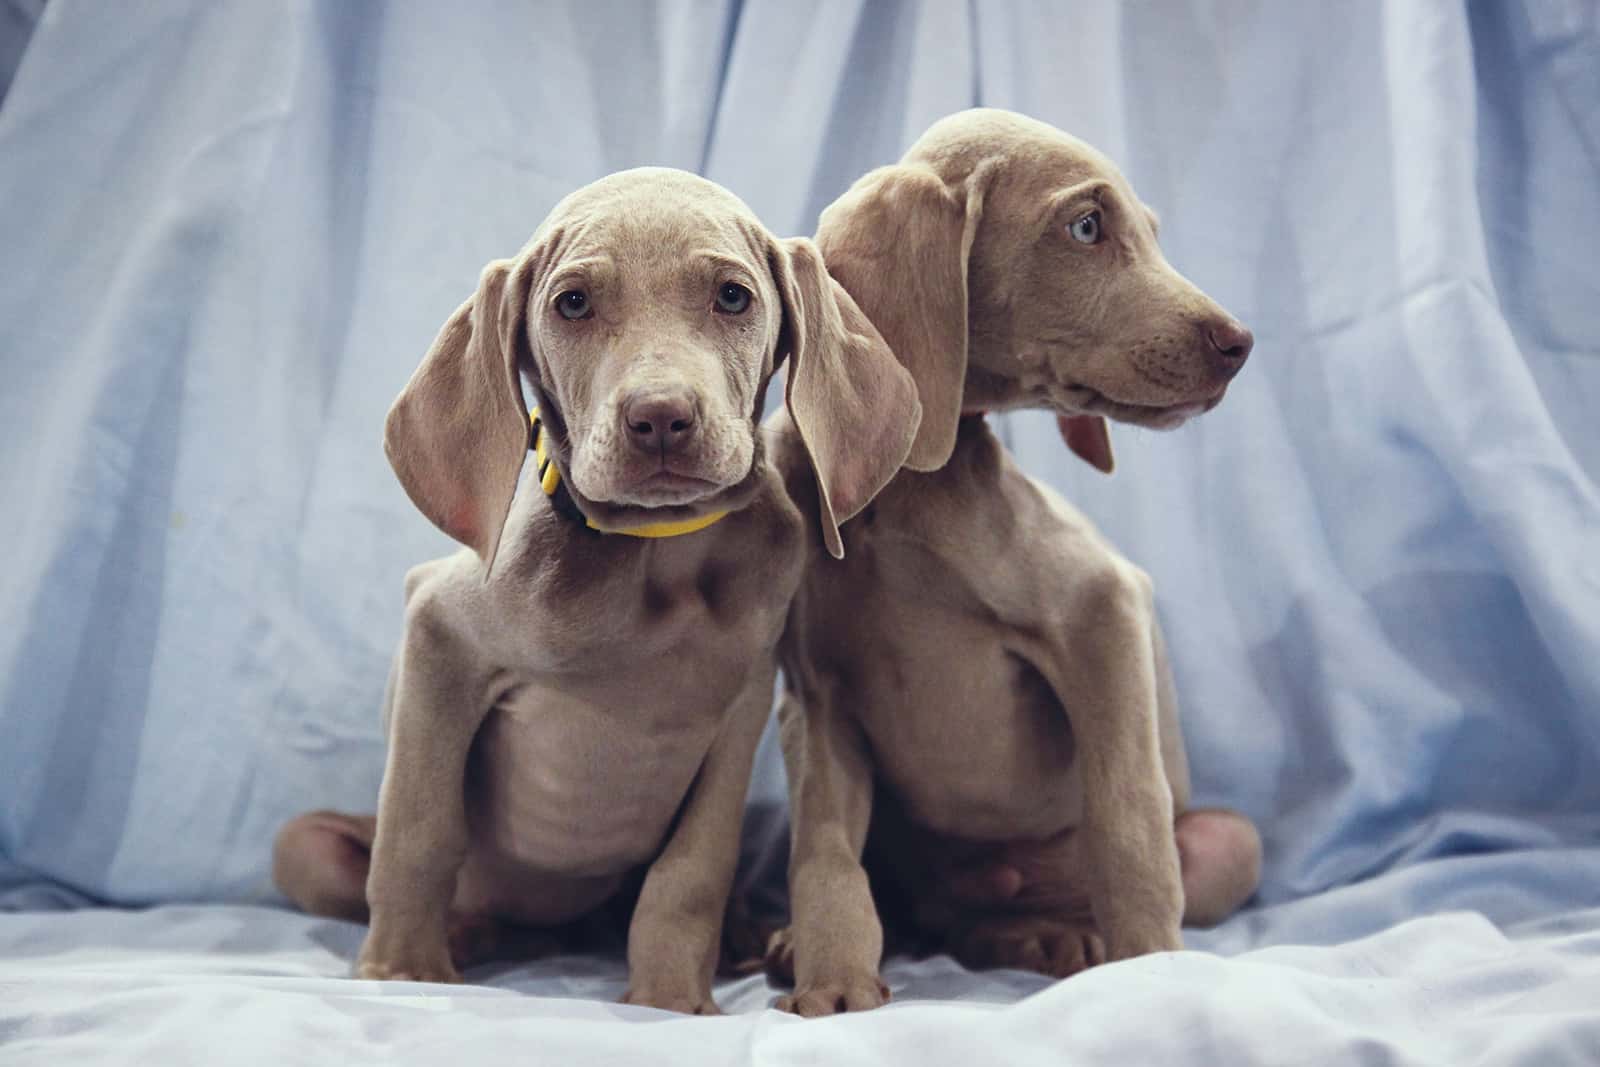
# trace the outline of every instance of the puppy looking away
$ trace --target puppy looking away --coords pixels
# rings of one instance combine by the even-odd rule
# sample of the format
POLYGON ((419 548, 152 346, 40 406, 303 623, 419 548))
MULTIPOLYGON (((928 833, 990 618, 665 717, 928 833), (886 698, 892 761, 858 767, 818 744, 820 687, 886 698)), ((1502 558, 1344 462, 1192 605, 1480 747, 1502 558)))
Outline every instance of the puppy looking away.
POLYGON ((777 241, 731 193, 693 174, 650 167, 606 177, 562 200, 517 257, 488 265, 473 296, 450 318, 388 415, 384 448, 417 508, 466 548, 413 569, 405 580, 405 625, 384 701, 389 750, 375 819, 321 812, 296 818, 279 833, 273 870, 281 890, 306 911, 371 922, 355 970, 364 978, 446 981, 518 932, 561 927, 595 910, 644 869, 628 933, 629 1002, 689 1012, 715 1012, 711 984, 754 751, 770 709, 777 638, 810 538, 765 456, 757 423, 774 366, 789 359, 786 400, 798 446, 814 462, 825 532, 860 509, 905 458, 918 420, 914 385, 873 328, 826 273, 809 239, 777 241), (528 491, 516 495, 517 476, 531 447, 538 466, 528 491), (523 381, 537 403, 532 426, 523 381))
MULTIPOLYGON (((836 560, 812 554, 779 648, 787 689, 780 711, 792 817, 790 928, 775 939, 769 963, 796 983, 783 1005, 806 1016, 871 1007, 888 998, 878 972, 884 933, 874 895, 895 933, 976 966, 1013 966, 1064 976, 1096 962, 1180 947, 1179 922, 1215 923, 1240 905, 1256 886, 1260 839, 1242 815, 1188 810, 1189 782, 1174 693, 1147 577, 1118 554, 1073 507, 1019 470, 981 417, 987 411, 1032 407, 1056 411, 1068 445, 1103 471, 1113 464, 1105 418, 1167 429, 1217 405, 1253 346, 1249 331, 1167 264, 1156 243, 1156 221, 1109 159, 1052 127, 1008 112, 976 109, 937 122, 898 163, 869 173, 823 213, 817 237, 829 267, 916 379, 924 417, 904 470, 830 545, 836 560), (952 869, 988 869, 998 900, 966 908, 947 891, 952 869)), ((773 458, 802 509, 823 505, 802 451, 779 444, 773 458)))

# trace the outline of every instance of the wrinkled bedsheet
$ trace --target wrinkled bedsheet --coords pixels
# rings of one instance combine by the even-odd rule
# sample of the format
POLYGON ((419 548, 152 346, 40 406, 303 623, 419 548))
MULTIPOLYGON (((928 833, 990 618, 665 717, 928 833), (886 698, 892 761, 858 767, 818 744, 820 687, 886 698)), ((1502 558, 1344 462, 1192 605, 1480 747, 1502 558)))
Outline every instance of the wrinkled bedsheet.
POLYGON ((967 973, 946 957, 892 962, 884 973, 896 1000, 874 1013, 803 1021, 770 1009, 775 993, 760 976, 723 984, 717 993, 727 1018, 689 1018, 615 1003, 626 983, 620 959, 577 956, 469 973, 473 986, 373 983, 346 978, 360 927, 246 906, 167 906, 140 912, 97 910, 0 916, 0 1063, 169 1064, 528 1064, 912 1064, 939 1067, 1008 1063, 1280 1065, 1290 1063, 1429 1065, 1503 1064, 1592 1067, 1600 1057, 1600 907, 1570 910, 1548 889, 1572 876, 1600 877, 1600 853, 1527 856, 1512 868, 1502 856, 1435 861, 1300 902, 1261 910, 1195 940, 1201 948, 1102 967, 1060 983, 1017 972, 967 973), (1485 917, 1503 910, 1493 895, 1435 895, 1464 876, 1471 882, 1500 879, 1540 904, 1521 919, 1485 917), (1298 943, 1295 934, 1326 937, 1326 947, 1298 943), (1351 926, 1350 913, 1366 913, 1371 931, 1351 926), (1244 944, 1284 942, 1224 957, 1244 944))
MULTIPOLYGON (((1591 0, 1085 3, 714 0, 654 5, 163 0, 108 8, 91 0, 8 0, 0 24, 0 385, 0 909, 0 1062, 250 1061, 477 1058, 513 1052, 552 1061, 817 1062, 888 1061, 1536 1063, 1599 1062, 1593 1026, 1600 862, 1600 10, 1591 0), (1117 429, 1118 474, 1109 480, 1070 459, 1042 414, 995 420, 1022 463, 1080 504, 1155 580, 1182 697, 1198 802, 1240 807, 1262 826, 1268 857, 1256 905, 1182 955, 1114 966, 1052 988, 1015 975, 965 975, 943 960, 894 965, 895 1008, 813 1027, 753 1011, 771 997, 755 980, 723 990, 736 1020, 671 1020, 606 1004, 620 990, 616 961, 572 958, 497 975, 486 990, 383 989, 341 980, 357 933, 272 910, 268 842, 284 819, 311 806, 371 810, 383 759, 377 712, 407 566, 450 547, 408 504, 377 447, 384 410, 485 261, 514 251, 560 195, 606 172, 643 163, 688 167, 730 186, 780 233, 810 232, 819 209, 943 114, 976 103, 1018 108, 1077 133, 1111 153, 1158 212, 1170 261, 1255 329, 1256 353, 1219 411, 1171 435, 1117 429)), ((783 781, 769 736, 754 781, 744 882, 767 892, 782 884, 783 781)))

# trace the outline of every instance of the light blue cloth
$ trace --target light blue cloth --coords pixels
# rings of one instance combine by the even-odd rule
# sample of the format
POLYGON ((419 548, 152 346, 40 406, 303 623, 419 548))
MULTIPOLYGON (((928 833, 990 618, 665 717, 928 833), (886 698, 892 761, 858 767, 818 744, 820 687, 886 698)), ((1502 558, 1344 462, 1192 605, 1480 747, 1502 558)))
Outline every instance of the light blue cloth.
MULTIPOLYGON (((407 567, 449 547, 407 502, 377 447, 384 410, 485 261, 515 251, 558 197, 605 172, 650 162, 698 170, 736 191, 779 233, 810 233, 818 210, 869 167, 891 161, 936 117, 975 103, 1012 107, 1065 127, 1110 152, 1161 216, 1170 261, 1255 329, 1257 352, 1220 410, 1173 435, 1115 429, 1119 473, 1108 480, 1070 458, 1043 414, 999 420, 1023 463, 1064 490, 1155 578, 1179 680, 1199 801, 1242 807, 1264 828, 1267 862, 1259 911, 1193 943, 1230 953, 1281 942, 1330 944, 1446 907, 1506 924, 1572 920, 1592 974, 1600 844, 1600 18, 1591 2, 1264 4, 708 2, 678 6, 164 1, 121 6, 51 0, 0 108, 0 502, 0 887, 11 905, 269 899, 268 843, 281 821, 311 806, 371 810, 382 762, 377 710, 407 567), (1367 892, 1317 894, 1397 868, 1367 892)), ((754 795, 769 814, 782 794, 769 737, 754 795)), ((751 857, 781 853, 770 818, 750 840, 751 857)))
MULTIPOLYGON (((81 1065, 225 1063, 230 1067, 381 1064, 471 1067, 508 1064, 787 1065, 953 1067, 980 1065, 1331 1065, 1591 1067, 1600 1060, 1600 909, 1502 930, 1471 911, 1425 916, 1327 949, 1280 944, 1225 959, 1199 951, 1143 957, 1058 983, 1017 972, 966 973, 947 958, 891 962, 884 972, 895 1001, 870 1013, 808 1021, 766 1010, 776 995, 759 976, 722 984, 717 993, 727 1018, 692 1018, 616 1004, 625 984, 621 960, 565 956, 510 970, 485 968, 466 986, 362 982, 343 977, 361 929, 281 911, 214 905, 169 906, 132 914, 93 910, 56 915, 0 915, 0 1061, 81 1065)), ((1361 887, 1329 894, 1359 907, 1361 887)))

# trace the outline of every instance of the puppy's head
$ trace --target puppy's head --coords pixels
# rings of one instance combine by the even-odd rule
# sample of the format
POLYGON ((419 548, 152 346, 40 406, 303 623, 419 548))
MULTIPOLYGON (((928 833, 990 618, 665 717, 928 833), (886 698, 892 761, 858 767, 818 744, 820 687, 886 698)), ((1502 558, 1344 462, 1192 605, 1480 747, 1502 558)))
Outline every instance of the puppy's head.
POLYGON ((887 481, 908 451, 918 420, 915 385, 853 302, 826 274, 809 240, 778 241, 727 190, 686 172, 647 167, 604 178, 562 200, 518 257, 488 265, 475 294, 452 317, 388 415, 385 448, 407 492, 428 517, 491 564, 528 442, 528 415, 519 379, 525 377, 537 399, 553 456, 577 505, 595 525, 608 531, 742 507, 760 487, 761 446, 757 431, 766 383, 783 358, 792 360, 786 400, 822 486, 824 535, 837 547, 837 528, 887 481))
POLYGON ((1005 112, 979 109, 952 116, 932 126, 900 163, 871 172, 824 212, 817 237, 832 271, 881 331, 917 380, 925 417, 907 465, 935 469, 948 460, 961 411, 1041 406, 1058 412, 1068 445, 1102 470, 1112 468, 1105 418, 1167 430, 1217 405, 1254 344, 1249 330, 1166 263, 1156 242, 1157 221, 1111 162, 1091 147, 1043 123, 1005 112))

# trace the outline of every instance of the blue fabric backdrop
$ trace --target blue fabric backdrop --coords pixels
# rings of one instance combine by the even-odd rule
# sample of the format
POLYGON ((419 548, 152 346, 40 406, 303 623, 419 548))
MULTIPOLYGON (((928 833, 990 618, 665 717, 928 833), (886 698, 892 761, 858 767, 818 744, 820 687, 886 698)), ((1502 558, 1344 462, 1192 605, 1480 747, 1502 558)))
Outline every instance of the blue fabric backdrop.
MULTIPOLYGON (((867 168, 892 160, 936 117, 976 103, 1022 109, 1108 150, 1162 216, 1170 260, 1256 329, 1257 352, 1222 409, 1173 435, 1117 430, 1120 471, 1108 480, 1070 459, 1045 416, 1003 419, 1003 431, 1028 468, 1064 489, 1156 578, 1183 699, 1199 800, 1244 808, 1266 833, 1265 903, 1301 897, 1436 856, 1497 855, 1428 865, 1349 906, 1306 907, 1289 926, 1243 922, 1212 943, 1344 938, 1449 903, 1507 921, 1600 902, 1600 420, 1600 26, 1593 3, 1074 3, 707 2, 675 4, 156 2, 120 6, 53 0, 22 51, 25 16, 0 25, 21 61, 0 111, 0 813, 0 882, 10 903, 267 899, 268 841, 282 820, 311 806, 372 809, 382 761, 377 709, 408 565, 450 547, 408 504, 377 447, 385 409, 486 260, 514 252, 560 195, 611 170, 647 163, 696 169, 734 189, 779 233, 809 233, 819 210, 867 168)), ((754 792, 770 808, 782 791, 770 744, 754 792)))

